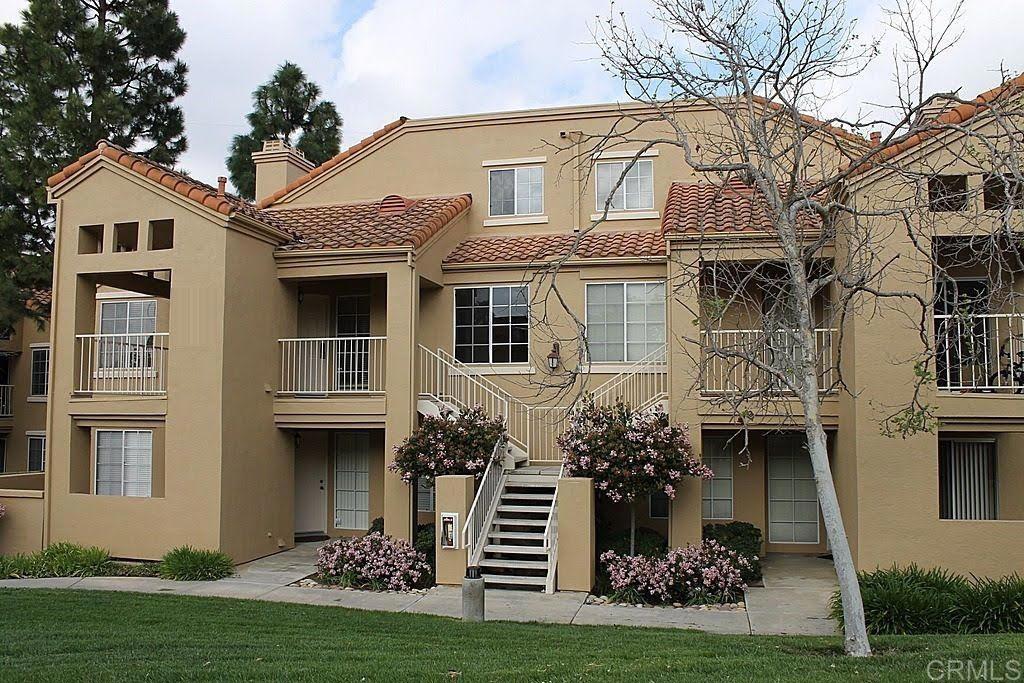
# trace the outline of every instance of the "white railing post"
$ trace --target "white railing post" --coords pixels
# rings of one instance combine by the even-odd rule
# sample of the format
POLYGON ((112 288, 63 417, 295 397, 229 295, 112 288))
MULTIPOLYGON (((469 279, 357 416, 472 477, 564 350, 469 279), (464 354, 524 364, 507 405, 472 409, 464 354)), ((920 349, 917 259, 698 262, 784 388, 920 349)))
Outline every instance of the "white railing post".
POLYGON ((13 415, 12 395, 13 389, 13 385, 8 384, 4 385, 0 385, 0 417, 9 417, 13 415))
POLYGON ((936 378, 939 390, 962 392, 1002 392, 1024 393, 1024 313, 979 313, 975 314, 935 314, 936 378))
POLYGON ((79 367, 75 389, 76 393, 123 395, 166 395, 166 380, 168 360, 168 333, 123 333, 119 334, 86 334, 76 335, 77 355, 79 367))
POLYGON ((322 395, 375 393, 384 392, 386 373, 386 336, 351 336, 349 337, 293 338, 279 339, 281 372, 279 394, 293 395, 297 394, 322 395))
POLYGON ((492 451, 490 460, 481 480, 465 523, 461 531, 464 546, 467 551, 467 564, 474 565, 479 561, 482 548, 485 544, 487 528, 486 523, 491 517, 501 489, 504 478, 501 450, 506 447, 506 441, 503 437, 498 439, 492 451))

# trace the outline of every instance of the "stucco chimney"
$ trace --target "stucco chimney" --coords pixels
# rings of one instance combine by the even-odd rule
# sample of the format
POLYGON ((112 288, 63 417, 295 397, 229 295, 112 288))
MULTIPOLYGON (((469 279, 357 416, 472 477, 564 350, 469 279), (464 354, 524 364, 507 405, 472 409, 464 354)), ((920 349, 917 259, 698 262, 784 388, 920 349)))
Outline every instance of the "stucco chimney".
POLYGON ((226 192, 226 188, 227 178, 223 176, 218 177, 217 196, 220 197, 224 197, 226 192))
POLYGON ((315 166, 298 150, 293 148, 281 139, 271 139, 264 141, 262 151, 253 153, 252 158, 255 165, 255 200, 259 201, 305 174, 315 166))

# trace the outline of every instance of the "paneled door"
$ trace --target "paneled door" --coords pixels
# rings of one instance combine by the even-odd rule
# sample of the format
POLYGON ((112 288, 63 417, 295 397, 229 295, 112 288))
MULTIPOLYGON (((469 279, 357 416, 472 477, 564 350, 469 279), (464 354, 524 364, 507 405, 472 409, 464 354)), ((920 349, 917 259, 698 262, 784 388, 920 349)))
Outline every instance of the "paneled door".
POLYGON ((769 437, 767 443, 768 465, 768 543, 819 544, 819 508, 812 465, 802 435, 780 435, 769 437))
POLYGON ((321 535, 325 533, 327 509, 326 490, 327 463, 325 449, 320 448, 318 452, 299 453, 296 457, 295 468, 295 534, 312 535, 321 535))

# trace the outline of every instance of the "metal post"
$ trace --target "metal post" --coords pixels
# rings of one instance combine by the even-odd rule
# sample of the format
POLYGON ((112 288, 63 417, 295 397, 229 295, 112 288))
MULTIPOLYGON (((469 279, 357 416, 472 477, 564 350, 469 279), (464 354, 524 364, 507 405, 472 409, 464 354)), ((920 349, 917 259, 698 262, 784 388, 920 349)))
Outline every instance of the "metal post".
POLYGON ((485 583, 478 566, 468 566, 462 589, 462 604, 463 620, 470 622, 485 622, 485 583))

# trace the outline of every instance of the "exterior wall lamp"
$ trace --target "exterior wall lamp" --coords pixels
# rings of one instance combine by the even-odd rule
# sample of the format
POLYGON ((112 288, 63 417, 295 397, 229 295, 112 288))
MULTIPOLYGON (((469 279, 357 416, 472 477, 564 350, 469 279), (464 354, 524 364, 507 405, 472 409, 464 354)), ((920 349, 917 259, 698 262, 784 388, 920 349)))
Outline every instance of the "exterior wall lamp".
POLYGON ((548 369, 553 372, 557 370, 561 361, 560 352, 560 346, 559 342, 553 342, 551 351, 547 357, 548 369))

